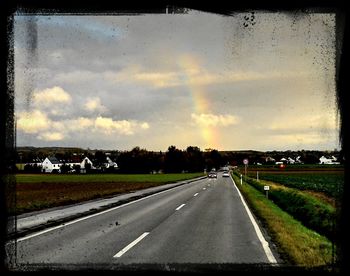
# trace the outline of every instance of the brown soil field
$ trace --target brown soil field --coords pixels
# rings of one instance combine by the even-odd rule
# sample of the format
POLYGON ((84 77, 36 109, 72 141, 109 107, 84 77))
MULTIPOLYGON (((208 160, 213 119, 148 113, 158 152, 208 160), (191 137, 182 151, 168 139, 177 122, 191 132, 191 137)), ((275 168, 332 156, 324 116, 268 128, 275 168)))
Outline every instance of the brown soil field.
POLYGON ((124 193, 127 193, 146 188, 162 185, 161 183, 154 183, 150 182, 144 183, 121 182, 117 183, 95 183, 93 182, 89 183, 83 182, 65 183, 59 182, 61 183, 20 183, 16 185, 16 207, 9 208, 9 212, 19 214, 27 212, 39 210, 47 208, 54 207, 81 202, 88 200, 124 193))

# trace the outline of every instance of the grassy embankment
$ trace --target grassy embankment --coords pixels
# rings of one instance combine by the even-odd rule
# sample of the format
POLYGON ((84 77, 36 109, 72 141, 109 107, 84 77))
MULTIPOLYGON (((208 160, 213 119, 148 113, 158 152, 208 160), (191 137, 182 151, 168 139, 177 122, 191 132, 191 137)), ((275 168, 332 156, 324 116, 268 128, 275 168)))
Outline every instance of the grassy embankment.
POLYGON ((113 195, 130 192, 142 189, 194 178, 203 176, 203 173, 182 173, 180 174, 138 174, 132 175, 114 174, 70 175, 31 174, 20 174, 16 175, 16 206, 9 206, 8 211, 12 214, 19 214, 27 212, 35 211, 47 208, 60 206, 113 195))
MULTIPOLYGON (((272 239, 276 245, 283 259, 290 264, 300 266, 307 268, 324 267, 328 268, 332 263, 333 258, 332 253, 332 244, 327 238, 308 228, 290 214, 282 209, 271 200, 266 198, 264 193, 245 182, 240 186, 240 178, 233 173, 233 177, 238 187, 252 210, 262 223, 269 233, 272 239)), ((277 187, 271 187, 272 190, 277 187)))

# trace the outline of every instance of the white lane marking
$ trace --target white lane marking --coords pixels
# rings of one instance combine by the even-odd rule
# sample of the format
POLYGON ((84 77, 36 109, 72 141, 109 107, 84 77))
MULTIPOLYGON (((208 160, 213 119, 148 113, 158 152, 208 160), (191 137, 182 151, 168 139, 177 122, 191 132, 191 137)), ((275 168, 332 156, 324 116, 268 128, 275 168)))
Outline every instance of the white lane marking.
POLYGON ((16 242, 20 242, 29 239, 55 230, 76 223, 102 214, 110 212, 115 210, 129 205, 140 201, 163 193, 168 192, 172 190, 178 188, 180 188, 184 185, 180 185, 160 192, 156 192, 156 193, 136 200, 126 203, 122 205, 111 208, 88 216, 71 221, 51 228, 46 229, 24 237, 17 239, 16 242))
POLYGON ((174 210, 177 210, 175 211, 179 210, 184 206, 186 205, 184 204, 182 204, 174 210))
POLYGON ((203 189, 204 190, 206 190, 205 186, 203 189))
POLYGON ((244 206, 251 221, 258 237, 261 243, 265 253, 270 263, 277 263, 277 262, 270 248, 268 243, 263 236, 260 229, 255 220, 252 214, 239 190, 236 185, 235 181, 233 180, 232 176, 230 176, 231 180, 232 180, 237 191, 244 206))
POLYGON ((200 193, 196 193, 195 195, 194 193, 194 197, 195 197, 200 193))
POLYGON ((114 258, 118 258, 120 257, 134 246, 138 243, 150 233, 148 232, 146 232, 144 233, 135 240, 121 250, 116 254, 112 257, 114 258))

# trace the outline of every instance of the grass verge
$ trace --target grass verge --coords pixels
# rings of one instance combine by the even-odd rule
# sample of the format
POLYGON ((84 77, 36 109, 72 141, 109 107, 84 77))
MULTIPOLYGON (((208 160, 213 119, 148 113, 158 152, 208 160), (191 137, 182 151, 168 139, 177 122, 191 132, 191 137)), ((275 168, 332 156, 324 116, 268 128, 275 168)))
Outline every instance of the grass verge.
POLYGON ((240 179, 234 174, 233 178, 237 184, 237 186, 241 192, 250 208, 262 223, 273 241, 277 246, 280 256, 289 264, 307 268, 323 267, 327 267, 331 268, 333 258, 332 257, 332 243, 325 237, 303 226, 299 221, 295 220, 292 216, 285 212, 272 202, 266 198, 263 194, 251 186, 243 182, 244 184, 240 185, 240 179))
POLYGON ((335 238, 336 208, 320 199, 315 197, 309 193, 305 193, 304 191, 294 188, 290 188, 280 184, 263 180, 257 181, 249 177, 246 177, 245 182, 249 184, 262 193, 265 194, 264 187, 266 185, 270 186, 269 197, 274 203, 300 221, 307 227, 325 236, 331 240, 335 238))

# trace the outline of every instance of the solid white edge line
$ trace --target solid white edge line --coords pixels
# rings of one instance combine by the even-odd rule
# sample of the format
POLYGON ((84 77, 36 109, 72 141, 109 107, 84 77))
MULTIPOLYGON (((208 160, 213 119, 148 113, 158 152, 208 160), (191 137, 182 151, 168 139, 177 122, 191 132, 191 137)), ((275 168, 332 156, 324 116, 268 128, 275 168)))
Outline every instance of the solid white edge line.
POLYGON ((138 243, 150 233, 148 232, 146 232, 144 233, 135 240, 121 250, 116 254, 112 257, 114 258, 118 258, 120 257, 134 246, 138 243))
POLYGON ((196 193, 195 195, 194 193, 194 197, 195 197, 200 193, 196 193))
POLYGON ((270 248, 268 243, 263 236, 261 231, 254 218, 251 212, 244 199, 236 185, 236 184, 231 175, 230 176, 230 177, 238 193, 243 204, 252 223, 258 237, 261 243, 265 253, 270 263, 277 263, 277 262, 270 248))
POLYGON ((180 206, 175 209, 176 211, 180 210, 184 205, 185 207, 185 204, 181 204, 180 206))
POLYGON ((126 203, 122 205, 111 208, 91 215, 81 218, 65 223, 62 224, 48 229, 43 230, 27 236, 9 241, 9 243, 14 242, 14 241, 19 242, 38 236, 57 229, 62 228, 69 225, 88 219, 102 214, 107 213, 126 206, 140 201, 160 194, 171 191, 172 190, 180 187, 183 185, 180 185, 160 192, 156 192, 156 193, 136 200, 126 203))

